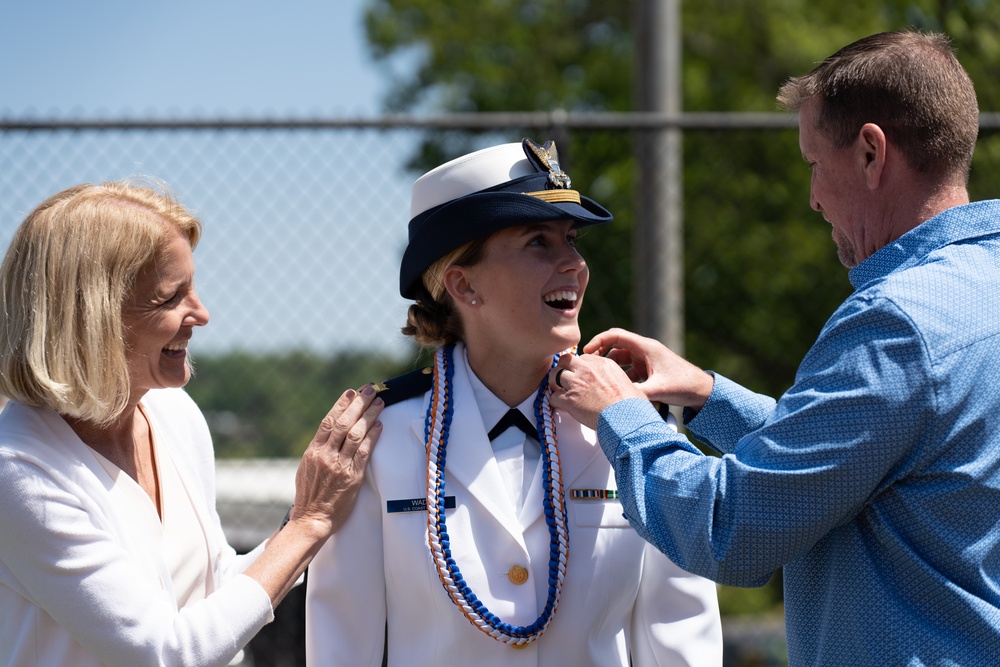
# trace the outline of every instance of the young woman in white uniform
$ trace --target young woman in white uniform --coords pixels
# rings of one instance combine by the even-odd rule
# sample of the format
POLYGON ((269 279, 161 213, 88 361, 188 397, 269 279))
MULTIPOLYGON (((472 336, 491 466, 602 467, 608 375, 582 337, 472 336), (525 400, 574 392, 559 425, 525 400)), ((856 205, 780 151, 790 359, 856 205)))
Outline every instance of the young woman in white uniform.
POLYGON ((354 514, 319 552, 308 573, 307 656, 311 666, 475 664, 479 667, 523 665, 620 666, 721 664, 722 643, 715 584, 681 570, 638 536, 623 517, 613 473, 591 430, 548 406, 547 373, 560 354, 572 350, 581 339, 577 319, 590 273, 576 246, 577 229, 613 219, 604 208, 572 189, 551 142, 542 146, 526 140, 474 152, 428 172, 413 185, 408 245, 401 264, 400 294, 414 301, 404 331, 423 345, 437 347, 434 365, 385 383, 382 438, 373 454, 354 514), (494 426, 511 408, 514 427, 494 426))

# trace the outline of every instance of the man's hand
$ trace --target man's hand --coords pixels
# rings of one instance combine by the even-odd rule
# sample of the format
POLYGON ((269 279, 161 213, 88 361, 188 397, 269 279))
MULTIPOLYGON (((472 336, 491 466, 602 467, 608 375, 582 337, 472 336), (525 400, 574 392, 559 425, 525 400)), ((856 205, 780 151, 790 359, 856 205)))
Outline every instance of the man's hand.
POLYGON ((612 329, 597 336, 583 347, 584 354, 579 356, 564 355, 557 366, 550 371, 549 380, 553 390, 552 405, 566 411, 583 424, 595 429, 601 411, 620 400, 639 397, 655 402, 701 410, 714 387, 714 378, 710 375, 682 358, 657 341, 620 329, 612 329))
POLYGON ((618 364, 611 359, 590 354, 580 355, 564 355, 550 372, 549 380, 552 391, 550 402, 555 407, 567 411, 580 423, 595 430, 601 412, 611 405, 627 398, 645 398, 644 394, 634 384, 618 364))
POLYGON ((714 377, 687 361, 659 342, 621 329, 612 329, 596 336, 584 348, 585 353, 606 356, 626 368, 629 377, 643 392, 649 400, 671 405, 701 410, 714 387, 714 377))

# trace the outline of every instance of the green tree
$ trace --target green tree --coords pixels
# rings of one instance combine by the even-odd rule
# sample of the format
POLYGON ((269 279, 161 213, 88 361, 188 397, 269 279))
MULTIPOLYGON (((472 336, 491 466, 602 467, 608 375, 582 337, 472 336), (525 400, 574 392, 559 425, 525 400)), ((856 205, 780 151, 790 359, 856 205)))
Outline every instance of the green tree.
POLYGON ((323 357, 310 352, 298 351, 258 355, 238 351, 216 356, 199 357, 196 366, 197 373, 187 390, 203 411, 210 425, 218 457, 298 457, 304 451, 320 422, 343 391, 349 387, 359 387, 368 382, 377 382, 396 375, 403 371, 398 361, 388 358, 344 351, 332 357, 323 357))
MULTIPOLYGON (((730 375, 758 391, 778 395, 791 384, 798 363, 833 310, 851 290, 845 270, 838 264, 826 222, 808 208, 808 171, 800 160, 795 131, 690 131, 684 137, 684 184, 687 353, 694 362, 730 375)), ((470 4, 435 0, 371 0, 364 15, 372 55, 385 64, 392 81, 384 106, 390 111, 524 111, 562 109, 577 111, 626 111, 633 108, 633 4, 605 0, 490 0, 470 4)), ((1000 9, 989 1, 889 0, 875 5, 863 0, 708 0, 682 3, 683 97, 686 111, 774 111, 776 90, 787 77, 805 73, 837 48, 869 33, 908 27, 949 31, 978 88, 983 109, 995 108, 999 91, 991 76, 1000 58, 1000 9)), ((585 337, 611 326, 631 326, 635 322, 632 299, 633 135, 622 132, 577 131, 559 146, 576 187, 607 205, 617 216, 610 229, 592 229, 581 240, 581 248, 592 267, 592 281, 582 319, 585 337)), ((470 133, 430 131, 408 163, 417 173, 473 148, 482 138, 470 133)), ((991 139, 982 141, 971 189, 977 197, 995 192, 989 168, 1000 156, 991 139)), ((500 140, 515 140, 537 128, 503 134, 500 140)))
MULTIPOLYGON (((758 391, 777 396, 791 385, 797 365, 834 309, 851 292, 846 270, 838 263, 828 224, 808 207, 809 173, 799 154, 796 131, 686 131, 684 141, 686 355, 700 366, 715 369, 758 391)), ((627 111, 634 107, 633 3, 610 0, 486 0, 470 3, 429 0, 370 0, 364 18, 371 52, 393 79, 384 105, 388 111, 627 111)), ((803 74, 836 49, 870 33, 911 27, 949 32, 976 85, 982 110, 996 110, 1000 89, 992 74, 1000 63, 1000 8, 990 0, 884 0, 703 0, 682 3, 683 107, 686 111, 774 111, 777 88, 789 77, 803 74)), ((592 230, 579 244, 592 267, 592 278, 581 323, 585 337, 611 326, 631 326, 634 321, 632 300, 633 134, 579 130, 559 141, 560 152, 577 188, 605 204, 617 217, 610 229, 592 230)), ((469 133, 429 132, 408 165, 418 173, 473 148, 479 138, 469 133)), ((722 588, 720 594, 725 613, 757 613, 781 603, 780 577, 761 592, 722 588)), ((992 135, 981 139, 970 188, 976 199, 998 195, 993 174, 1000 158, 1000 147, 992 135)), ((518 140, 521 133, 500 133, 502 140, 518 140)))
MULTIPOLYGON (((846 271, 837 261, 826 222, 808 208, 808 171, 799 158, 796 132, 695 132, 685 134, 687 353, 698 364, 715 368, 763 392, 777 395, 790 385, 798 363, 833 310, 851 290, 846 271)), ((754 3, 736 0, 684 3, 684 107, 691 111, 774 110, 774 92, 787 77, 803 74, 840 47, 870 33, 909 27, 946 31, 953 37, 959 57, 977 85, 982 110, 996 110, 1000 89, 991 75, 1000 60, 997 35, 1000 19, 998 5, 989 2, 887 1, 880 2, 765 0, 754 3)), ((991 197, 998 193, 992 175, 997 159, 995 137, 984 137, 978 149, 971 187, 974 198, 991 197)))

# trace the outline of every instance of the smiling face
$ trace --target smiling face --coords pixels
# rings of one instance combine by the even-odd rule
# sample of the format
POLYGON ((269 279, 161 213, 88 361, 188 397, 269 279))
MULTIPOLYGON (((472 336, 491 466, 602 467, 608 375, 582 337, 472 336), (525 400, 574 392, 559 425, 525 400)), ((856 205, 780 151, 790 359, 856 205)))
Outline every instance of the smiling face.
POLYGON ((196 294, 193 281, 194 263, 190 243, 178 232, 174 232, 165 246, 157 254, 153 260, 138 272, 132 293, 127 297, 123 312, 126 352, 131 384, 132 399, 137 400, 150 389, 185 386, 191 375, 186 351, 188 342, 193 333, 193 327, 207 325, 209 314, 196 294))
POLYGON ((799 142, 803 157, 811 169, 810 200, 811 207, 822 214, 825 220, 831 224, 833 238, 838 250, 838 257, 843 265, 851 269, 867 256, 862 252, 864 196, 867 191, 864 185, 862 171, 857 163, 856 153, 852 147, 839 149, 817 128, 820 100, 813 98, 803 104, 800 110, 799 129, 799 142))
POLYGON ((588 267, 576 248, 576 230, 573 221, 553 221, 509 228, 496 233, 487 240, 482 260, 471 267, 459 267, 465 279, 457 282, 452 297, 464 304, 462 313, 467 346, 478 347, 505 354, 543 356, 555 354, 578 344, 580 337, 578 317, 589 277, 588 267))

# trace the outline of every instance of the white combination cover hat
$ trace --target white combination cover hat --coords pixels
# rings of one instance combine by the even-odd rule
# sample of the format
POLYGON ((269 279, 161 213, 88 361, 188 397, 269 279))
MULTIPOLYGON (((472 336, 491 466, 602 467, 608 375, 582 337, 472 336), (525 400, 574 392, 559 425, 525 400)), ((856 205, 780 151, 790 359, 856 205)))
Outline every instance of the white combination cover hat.
POLYGON ((462 245, 508 227, 548 221, 569 219, 582 226, 612 222, 613 217, 605 208, 571 188, 571 181, 560 165, 555 143, 549 140, 542 146, 526 138, 519 143, 502 144, 476 151, 450 161, 422 175, 412 186, 408 245, 403 255, 400 272, 400 292, 405 298, 416 299, 423 292, 422 275, 434 262, 462 245))

